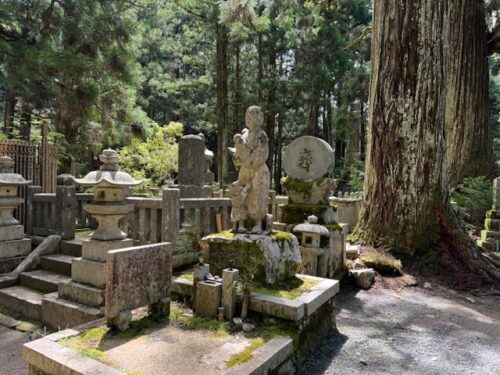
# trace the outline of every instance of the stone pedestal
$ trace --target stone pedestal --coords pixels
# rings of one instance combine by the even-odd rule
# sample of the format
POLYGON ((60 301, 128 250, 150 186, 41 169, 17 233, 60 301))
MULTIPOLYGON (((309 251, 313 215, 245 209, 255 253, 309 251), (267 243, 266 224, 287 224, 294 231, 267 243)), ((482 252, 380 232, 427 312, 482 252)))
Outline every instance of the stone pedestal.
POLYGON ((292 233, 279 232, 275 232, 271 235, 237 234, 230 232, 224 232, 207 236, 203 240, 207 242, 209 246, 207 262, 210 263, 212 273, 216 275, 222 275, 222 270, 229 267, 234 267, 241 270, 246 269, 253 261, 257 269, 256 278, 271 284, 289 279, 297 273, 301 265, 301 257, 297 238, 292 233))
POLYGON ((224 308, 224 315, 227 320, 232 320, 235 314, 236 303, 237 297, 235 290, 235 283, 239 278, 239 270, 231 268, 227 269, 224 269, 222 275, 222 305, 224 308))
POLYGON ((195 301, 194 310, 196 314, 206 318, 214 319, 217 317, 218 309, 221 304, 222 292, 222 285, 219 281, 206 280, 198 283, 196 290, 196 297, 195 301))

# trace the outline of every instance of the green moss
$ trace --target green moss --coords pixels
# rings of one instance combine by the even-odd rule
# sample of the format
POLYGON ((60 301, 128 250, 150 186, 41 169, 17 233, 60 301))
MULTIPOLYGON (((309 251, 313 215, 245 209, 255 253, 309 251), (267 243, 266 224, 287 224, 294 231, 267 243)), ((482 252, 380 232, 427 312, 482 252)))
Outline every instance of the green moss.
POLYGON ((286 223, 293 224, 297 224, 302 223, 307 220, 307 216, 314 215, 318 217, 318 223, 324 225, 323 214, 331 207, 327 205, 318 205, 295 203, 291 203, 281 206, 282 214, 282 221, 286 223))
POLYGON ((342 227, 337 223, 332 223, 328 224, 322 224, 330 231, 342 231, 342 227))
POLYGON ((220 323, 217 320, 204 318, 196 315, 191 316, 185 315, 186 311, 175 305, 172 305, 169 319, 173 322, 177 323, 180 327, 185 329, 194 330, 204 331, 214 336, 219 337, 224 337, 230 335, 230 326, 229 322, 220 323))
POLYGON ((273 231, 272 234, 272 239, 276 241, 288 241, 292 240, 295 236, 291 233, 283 231, 273 231))
POLYGON ((84 332, 79 335, 59 340, 58 342, 87 357, 95 359, 101 359, 104 357, 105 353, 99 349, 100 344, 104 339, 109 329, 104 326, 102 327, 92 328, 84 332))
POLYGON ((179 276, 181 278, 183 278, 187 280, 193 281, 193 274, 191 273, 184 273, 179 276))
POLYGON ((372 250, 365 253, 361 256, 361 260, 368 266, 383 274, 402 274, 402 266, 401 261, 396 259, 390 254, 384 251, 380 250, 372 250))
POLYGON ((207 237, 221 237, 229 239, 233 238, 236 235, 231 230, 227 230, 217 233, 212 233, 207 235, 207 237))
MULTIPOLYGON (((281 183, 284 188, 288 191, 291 191, 305 193, 310 193, 315 182, 315 181, 306 182, 301 180, 296 179, 289 177, 285 177, 281 179, 281 183)), ((321 182, 321 180, 318 180, 318 186, 321 182)))
POLYGON ((287 299, 292 300, 311 290, 315 286, 319 284, 319 281, 314 280, 306 278, 294 277, 286 282, 277 283, 270 285, 259 282, 255 283, 254 291, 260 293, 273 296, 287 299))
POLYGON ((227 367, 232 367, 246 363, 253 359, 253 352, 259 348, 265 345, 266 341, 262 338, 256 338, 251 340, 249 345, 242 351, 238 353, 232 355, 225 363, 227 367))

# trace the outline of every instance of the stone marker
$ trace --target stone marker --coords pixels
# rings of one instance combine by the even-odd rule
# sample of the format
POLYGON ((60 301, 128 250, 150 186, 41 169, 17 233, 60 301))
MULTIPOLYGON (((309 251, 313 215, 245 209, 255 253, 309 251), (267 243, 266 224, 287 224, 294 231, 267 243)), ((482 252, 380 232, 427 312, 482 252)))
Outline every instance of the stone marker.
POLYGON ((292 141, 285 151, 283 160, 285 173, 290 177, 305 181, 312 181, 323 177, 331 172, 333 168, 335 159, 334 152, 330 145, 320 138, 309 136, 304 136, 292 141))
POLYGON ((122 326, 121 320, 126 320, 129 311, 146 305, 151 306, 150 312, 158 314, 165 314, 168 310, 167 306, 162 306, 169 304, 171 277, 172 245, 168 243, 155 244, 108 251, 107 256, 107 263, 105 305, 105 316, 112 325, 122 326), (115 317, 119 320, 114 321, 115 317))
POLYGON ((206 280, 197 283, 195 305, 194 311, 199 315, 206 318, 217 318, 218 309, 221 303, 222 291, 222 284, 219 282, 211 280, 206 280))
POLYGON ((184 135, 179 141, 178 166, 179 164, 178 179, 178 187, 180 191, 181 198, 196 198, 209 197, 211 190, 209 186, 205 186, 205 176, 207 168, 206 149, 204 136, 202 134, 198 135, 184 135))
POLYGON ((222 304, 224 308, 224 315, 227 320, 232 320, 235 314, 237 296, 236 295, 235 287, 235 283, 239 278, 239 270, 233 268, 223 269, 222 276, 223 281, 222 284, 222 304))

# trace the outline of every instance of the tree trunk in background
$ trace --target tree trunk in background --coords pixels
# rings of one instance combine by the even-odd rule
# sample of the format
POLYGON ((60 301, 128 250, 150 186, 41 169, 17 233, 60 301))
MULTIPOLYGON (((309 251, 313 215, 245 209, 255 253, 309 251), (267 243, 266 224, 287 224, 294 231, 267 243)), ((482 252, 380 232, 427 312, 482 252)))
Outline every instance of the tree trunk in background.
POLYGON ((235 49, 235 82, 234 105, 234 116, 233 133, 239 132, 244 126, 244 118, 242 108, 243 97, 241 79, 241 67, 240 58, 241 46, 239 42, 235 49))
POLYGON ((266 103, 267 110, 265 116, 266 121, 265 125, 265 129, 269 139, 269 157, 267 161, 267 164, 270 171, 273 171, 274 148, 275 135, 276 117, 276 77, 277 73, 276 62, 276 52, 274 46, 270 44, 269 53, 269 64, 268 68, 269 72, 269 86, 267 94, 267 105, 266 103))
POLYGON ((446 156, 444 118, 445 109, 447 48, 442 42, 442 36, 446 35, 448 22, 446 0, 415 1, 375 0, 371 52, 372 70, 371 76, 368 144, 364 189, 364 208, 355 233, 364 243, 404 250, 419 248, 437 240, 437 229, 446 212, 447 202, 446 156))
POLYGON ((307 120, 306 129, 307 135, 316 136, 317 132, 318 124, 318 120, 320 104, 319 105, 320 97, 320 93, 318 88, 314 87, 312 91, 311 96, 307 102, 306 111, 307 117, 306 122, 307 120))
POLYGON ((257 101, 256 105, 262 105, 262 91, 263 69, 263 47, 262 36, 260 33, 258 34, 257 45, 258 62, 257 73, 257 101))
POLYGON ((21 109, 20 126, 20 138, 23 140, 30 141, 31 129, 32 108, 31 104, 23 100, 22 103, 21 109))
POLYGON ((360 107, 360 121, 352 126, 347 135, 346 145, 346 149, 344 163, 344 170, 349 171, 350 166, 360 159, 361 151, 361 143, 363 118, 362 117, 362 109, 363 103, 359 102, 358 103, 360 107))
POLYGON ((219 23, 217 19, 216 28, 216 89, 217 93, 216 97, 217 115, 218 154, 218 178, 219 182, 224 183, 228 182, 227 180, 229 168, 229 161, 228 142, 230 129, 228 115, 228 35, 227 28, 219 23))
POLYGON ((488 67, 486 39, 486 26, 483 0, 452 0, 450 4, 450 61, 447 82, 446 127, 449 186, 454 187, 461 183, 464 177, 473 177, 492 174, 494 165, 492 147, 492 132, 489 116, 488 67))
POLYGON ((8 136, 11 134, 12 128, 13 123, 15 115, 15 109, 17 101, 15 95, 11 91, 7 91, 5 99, 4 114, 4 122, 3 133, 8 136))

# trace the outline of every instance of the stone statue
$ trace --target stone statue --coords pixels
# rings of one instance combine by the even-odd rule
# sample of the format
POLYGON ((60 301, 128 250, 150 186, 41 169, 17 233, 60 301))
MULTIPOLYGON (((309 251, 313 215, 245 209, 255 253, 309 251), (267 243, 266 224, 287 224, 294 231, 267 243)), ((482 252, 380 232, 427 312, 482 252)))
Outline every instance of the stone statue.
POLYGON ((256 106, 251 106, 246 110, 245 120, 247 128, 243 130, 242 134, 236 134, 234 137, 235 146, 234 155, 234 164, 239 169, 238 180, 234 182, 230 188, 230 192, 233 205, 231 215, 231 220, 233 223, 233 229, 239 232, 247 232, 247 225, 252 226, 251 233, 262 233, 263 229, 262 224, 266 217, 268 209, 268 197, 270 186, 270 173, 266 163, 269 154, 268 139, 267 135, 262 128, 264 119, 263 113, 260 107, 256 106))

